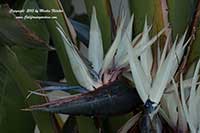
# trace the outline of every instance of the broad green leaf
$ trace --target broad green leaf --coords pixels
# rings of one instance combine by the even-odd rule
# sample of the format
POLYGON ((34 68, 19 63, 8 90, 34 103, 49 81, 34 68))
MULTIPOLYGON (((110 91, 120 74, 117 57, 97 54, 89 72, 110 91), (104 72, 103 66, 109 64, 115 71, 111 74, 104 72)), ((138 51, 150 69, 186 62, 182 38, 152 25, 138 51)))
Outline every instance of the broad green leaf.
POLYGON ((189 29, 190 27, 189 31, 190 35, 188 36, 191 36, 191 40, 190 47, 189 56, 187 60, 187 68, 191 67, 192 64, 194 64, 194 62, 200 58, 200 46, 199 48, 200 40, 200 17, 199 13, 200 9, 200 1, 194 0, 192 0, 190 4, 191 4, 190 7, 191 5, 190 9, 191 7, 190 11, 191 9, 191 15, 189 16, 193 15, 192 19, 193 19, 191 23, 190 24, 189 29))
MULTIPOLYGON (((6 88, 8 95, 10 99, 15 99, 17 105, 13 107, 8 104, 9 106, 5 108, 5 109, 14 111, 13 116, 11 114, 9 121, 6 121, 8 126, 11 125, 16 125, 17 129, 15 128, 10 128, 14 131, 21 132, 23 132, 23 129, 19 130, 22 125, 25 127, 26 131, 24 131, 25 132, 34 132, 33 128, 29 128, 35 126, 34 122, 31 123, 32 120, 33 122, 33 118, 25 119, 24 116, 26 114, 31 115, 31 112, 24 112, 19 109, 26 108, 25 103, 25 94, 24 97, 20 91, 21 88, 17 86, 18 82, 18 80, 16 84, 16 80, 15 78, 11 79, 11 77, 9 77, 9 81, 7 84, 6 88), (20 122, 21 121, 25 123, 16 123, 17 118, 21 118, 20 122), (11 95, 16 91, 18 95, 11 95), (12 124, 11 122, 16 122, 12 124), (21 103, 19 102, 17 101, 21 101, 21 103)), ((15 52, 18 57, 20 64, 22 64, 28 71, 28 73, 36 79, 43 79, 46 77, 46 73, 47 57, 48 51, 44 49, 35 49, 23 47, 18 47, 20 46, 16 45, 12 47, 12 50, 15 51, 15 52)), ((49 40, 49 35, 44 22, 39 20, 25 20, 24 22, 27 28, 31 29, 31 32, 41 38, 47 43, 49 40)), ((53 132, 54 128, 52 123, 51 122, 51 118, 47 115, 48 116, 44 116, 44 120, 41 121, 45 121, 48 120, 50 121, 46 124, 37 123, 42 133, 45 130, 52 130, 49 132, 53 132)), ((27 0, 24 5, 22 9, 33 8, 38 8, 37 3, 33 0, 27 0)), ((24 88, 28 90, 29 89, 37 89, 35 88, 24 88)), ((40 118, 43 119, 43 116, 40 118)))
POLYGON ((30 132, 28 133, 33 133, 35 125, 35 123, 30 112, 24 112, 20 110, 20 109, 24 107, 24 98, 20 92, 18 87, 16 87, 17 85, 13 79, 8 73, 5 68, 1 65, 0 66, 0 126, 1 132, 6 133, 16 132, 25 133, 30 132))
POLYGON ((61 0, 62 5, 64 10, 67 15, 71 15, 73 10, 71 9, 74 9, 70 6, 72 6, 72 0, 61 0))
MULTIPOLYGON (((48 51, 46 50, 38 49, 34 49, 19 47, 14 47, 12 48, 16 54, 18 58, 20 63, 28 70, 29 74, 36 79, 43 80, 46 78, 47 65, 48 51)), ((24 24, 33 32, 48 43, 49 41, 49 34, 45 23, 44 20, 23 20, 24 24)), ((23 9, 29 9, 33 8, 35 9, 39 9, 39 7, 35 0, 26 0, 26 1, 23 6, 23 9)), ((39 15, 35 13, 34 13, 30 15, 39 15)))
MULTIPOLYGON (((47 65, 48 51, 43 49, 37 49, 25 48, 16 46, 11 48, 14 51, 18 58, 20 62, 28 71, 30 75, 36 79, 44 80, 46 77, 47 65), (31 66, 31 70, 30 68, 31 66)), ((49 43, 49 34, 44 20, 23 20, 23 23, 35 34, 41 38, 47 43, 49 43)), ((29 8, 39 9, 39 7, 35 0, 26 0, 26 1, 23 6, 23 9, 31 9, 29 8)), ((36 15, 36 13, 32 13, 34 14, 28 14, 31 15, 36 15)), ((21 15, 23 15, 22 13, 21 15)))
POLYGON ((145 21, 145 17, 147 17, 148 23, 151 25, 153 25, 152 30, 153 34, 155 34, 159 31, 164 27, 163 17, 162 10, 161 1, 159 0, 139 0, 141 1, 135 0, 129 0, 130 5, 131 13, 134 14, 134 35, 136 35, 141 32, 142 32, 145 21))
POLYGON ((195 7, 197 0, 169 0, 167 1, 169 13, 169 20, 170 24, 172 27, 173 37, 175 38, 178 33, 180 35, 183 34, 186 28, 191 24, 191 20, 193 15, 195 11, 195 7))
POLYGON ((62 129, 62 133, 77 133, 78 129, 77 122, 74 116, 69 116, 69 117, 66 121, 62 129))
POLYGON ((124 127, 121 127, 118 131, 118 133, 124 133, 129 131, 136 123, 137 121, 138 123, 138 121, 141 117, 141 112, 138 113, 133 116, 128 120, 126 122, 123 126, 124 127))
MULTIPOLYGON (((47 57, 48 51, 43 49, 34 49, 23 47, 19 47, 18 45, 11 48, 15 51, 19 59, 19 61, 28 71, 30 75, 37 79, 44 79, 46 76, 46 71, 47 57)), ((44 22, 37 20, 25 20, 23 21, 26 25, 26 26, 32 30, 31 32, 33 32, 42 38, 46 42, 50 41, 49 40, 49 35, 44 22)), ((25 9, 30 8, 38 8, 37 3, 33 0, 27 0, 23 8, 25 9)), ((18 91, 19 94, 19 89, 16 84, 12 85, 11 83, 8 83, 6 90, 7 88, 7 90, 12 87, 12 89, 15 88, 14 90, 18 91)), ((21 95, 22 101, 23 104, 17 108, 12 108, 12 110, 19 110, 19 108, 24 108, 24 99, 23 95, 21 95)), ((21 116, 18 112, 18 114, 12 114, 15 116, 23 117, 24 113, 25 112, 19 111, 21 112, 21 116)), ((27 122, 23 125, 26 127, 25 125, 30 125, 32 124, 26 121, 27 122)), ((11 98, 15 98, 18 99, 19 95, 16 95, 11 98)), ((41 131, 45 130, 45 127, 41 127, 44 129, 40 129, 41 131)), ((29 132, 33 131, 34 130, 29 128, 29 132)), ((21 132, 21 130, 17 130, 15 131, 21 132)), ((53 125, 52 124, 50 128, 52 128, 53 125)), ((10 122, 12 120, 11 118, 10 122)), ((34 124, 33 122, 32 126, 34 124)), ((40 125, 39 128, 41 128, 40 125)))
POLYGON ((110 129, 112 133, 116 133, 127 121, 131 118, 133 114, 132 113, 128 113, 130 114, 127 114, 119 116, 110 117, 110 129))
MULTIPOLYGON (((55 20, 46 20, 47 27, 49 31, 50 35, 51 38, 54 44, 60 61, 62 66, 65 77, 68 83, 72 85, 73 83, 73 85, 77 84, 77 82, 75 77, 73 74, 72 70, 68 57, 67 53, 65 49, 64 43, 61 36, 59 32, 56 28, 57 24, 56 24, 55 20)), ((68 19, 64 13, 64 12, 62 13, 55 13, 57 14, 49 13, 45 13, 45 15, 54 16, 58 17, 57 18, 56 21, 62 26, 65 32, 68 36, 68 37, 72 39, 72 35, 71 37, 68 31, 68 21, 69 23, 68 19)), ((48 10, 54 9, 58 9, 62 10, 62 6, 59 0, 52 0, 51 2, 44 0, 37 0, 38 3, 40 8, 45 9, 50 9, 48 10)))
MULTIPOLYGON (((18 87, 22 94, 24 98, 27 96, 29 90, 32 90, 39 89, 39 87, 33 80, 29 75, 27 72, 19 62, 16 56, 11 49, 10 49, 6 46, 1 46, 0 49, 0 62, 6 69, 12 77, 15 82, 16 82, 18 87)), ((53 116, 47 113, 37 112, 32 112, 34 118, 41 132, 44 133, 48 132, 49 133, 53 133, 55 129, 54 130, 53 121, 53 116)), ((39 97, 31 97, 30 99, 26 101, 28 105, 38 104, 42 102, 44 103, 45 101, 43 98, 39 97)), ((24 107, 19 107, 22 108, 28 107, 24 105, 24 107)))
POLYGON ((90 120, 92 119, 87 117, 81 116, 79 116, 77 120, 79 129, 79 133, 98 133, 98 131, 94 125, 94 121, 92 120, 90 120))
POLYGON ((20 63, 22 64, 31 76, 38 80, 45 80, 46 77, 47 65, 48 52, 44 50, 34 49, 25 48, 21 47, 12 47, 13 52, 14 51, 18 58, 20 63))
POLYGON ((17 1, 11 3, 14 3, 10 6, 14 6, 10 8, 17 9, 22 9, 23 5, 26 0, 15 0, 17 1))
POLYGON ((85 0, 85 3, 87 10, 88 15, 91 16, 92 12, 93 5, 94 6, 95 6, 97 14, 97 18, 99 23, 102 35, 103 44, 104 48, 104 53, 106 53, 111 45, 111 38, 112 40, 111 35, 112 35, 111 30, 111 18, 110 13, 111 15, 111 10, 109 4, 110 4, 110 0, 85 0))
POLYGON ((22 9, 23 5, 25 0, 21 0, 9 1, 0 0, 0 4, 9 4, 10 8, 15 9, 22 9))
POLYGON ((9 5, 0 5, 0 38, 2 43, 10 46, 17 45, 24 46, 32 48, 38 47, 39 48, 46 48, 47 50, 48 46, 47 43, 35 34, 23 24, 20 20, 16 19, 14 15, 9 12, 10 10, 8 6, 9 5))
MULTIPOLYGON (((42 20, 35 19, 31 20, 22 20, 22 21, 29 29, 43 40, 48 44, 49 42, 49 37, 50 37, 45 21, 46 20, 42 20)), ((33 8, 38 10, 40 9, 36 1, 37 0, 26 0, 23 6, 23 10, 24 8, 25 10, 33 8)), ((20 15, 22 16, 27 15, 41 15, 41 13, 21 13, 20 15)))
POLYGON ((192 44, 191 49, 189 54, 188 63, 190 65, 195 61, 199 59, 200 57, 200 29, 198 29, 196 33, 196 35, 195 39, 192 44))

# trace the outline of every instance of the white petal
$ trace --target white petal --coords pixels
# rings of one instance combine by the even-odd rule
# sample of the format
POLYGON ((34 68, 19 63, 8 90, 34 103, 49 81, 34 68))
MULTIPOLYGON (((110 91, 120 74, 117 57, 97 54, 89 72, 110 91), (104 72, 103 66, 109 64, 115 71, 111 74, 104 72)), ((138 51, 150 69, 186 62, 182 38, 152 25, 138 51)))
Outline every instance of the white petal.
POLYGON ((177 45, 177 49, 178 49, 182 48, 184 43, 187 31, 186 30, 183 36, 182 36, 177 45))
POLYGON ((127 56, 126 44, 131 42, 132 38, 132 30, 133 20, 133 16, 132 16, 130 21, 122 37, 122 40, 121 40, 117 50, 116 58, 116 62, 117 66, 119 66, 125 64, 124 61, 124 60, 127 56))
POLYGON ((153 83, 150 93, 150 99, 155 102, 158 103, 159 103, 162 95, 167 84, 172 77, 170 76, 172 75, 171 72, 173 68, 174 63, 173 60, 174 57, 172 56, 175 56, 175 47, 173 47, 170 52, 170 53, 165 61, 162 65, 159 72, 156 73, 156 76, 153 82, 153 83))
MULTIPOLYGON (((170 32, 168 32, 167 39, 164 46, 164 49, 163 49, 162 55, 161 55, 161 58, 159 62, 158 70, 157 71, 160 71, 161 64, 163 63, 166 56, 166 53, 167 53, 167 47, 168 47, 168 45, 170 42, 169 42, 171 37, 171 31, 170 32)), ((173 44, 175 45, 176 43, 173 44)), ((177 39, 176 39, 177 40, 177 39)), ((176 41, 175 42, 176 42, 176 41)))
POLYGON ((121 39, 122 29, 124 24, 125 18, 122 18, 122 21, 120 26, 117 32, 117 34, 114 41, 112 45, 108 51, 105 57, 102 69, 102 73, 107 69, 109 69, 113 64, 112 65, 114 57, 117 49, 120 43, 121 39))
POLYGON ((162 104, 163 102, 165 99, 166 105, 165 109, 163 106, 163 104, 162 105, 162 107, 164 110, 163 111, 168 114, 169 124, 173 127, 175 127, 177 123, 178 118, 177 105, 177 101, 176 101, 174 92, 169 94, 164 95, 163 94, 162 104))
POLYGON ((200 60, 199 60, 196 67, 192 81, 192 86, 190 91, 190 95, 188 103, 189 109, 188 108, 189 113, 188 111, 189 116, 188 114, 190 121, 190 125, 192 125, 191 129, 192 128, 193 128, 197 129, 199 128, 198 125, 198 115, 199 111, 198 108, 199 96, 196 96, 197 83, 199 76, 198 76, 200 65, 200 60))
POLYGON ((140 96, 144 103, 145 103, 148 98, 149 92, 151 86, 151 82, 147 77, 141 64, 138 58, 138 55, 140 55, 144 52, 145 53, 147 48, 152 45, 165 30, 165 28, 158 33, 159 34, 155 36, 145 45, 139 46, 132 48, 130 44, 129 44, 127 48, 128 52, 128 57, 131 69, 133 79, 136 86, 138 92, 140 96))
MULTIPOLYGON (((139 45, 133 48, 135 49, 133 49, 136 53, 136 55, 140 55, 144 52, 146 52, 148 48, 152 49, 150 47, 162 34, 165 30, 167 28, 162 29, 157 35, 156 35, 144 45, 139 45)), ((150 28, 149 29, 150 31, 150 28)))
POLYGON ((167 83, 171 80, 175 73, 182 58, 184 50, 184 48, 180 46, 183 46, 184 45, 178 43, 178 45, 175 49, 175 44, 174 44, 169 53, 165 61, 161 64, 160 68, 161 69, 157 72, 156 77, 153 83, 152 88, 150 92, 150 99, 155 102, 158 103, 159 103, 165 88, 166 88, 167 83))
MULTIPOLYGON (((178 110, 178 126, 180 130, 181 128, 183 132, 187 131, 187 122, 185 116, 183 112, 183 108, 179 95, 178 88, 177 84, 176 84, 174 79, 172 79, 174 85, 175 99, 173 100, 177 101, 177 105, 178 109, 177 112, 178 110)), ((172 100, 171 104, 173 102, 172 100)), ((184 82, 186 82, 185 80, 184 82)), ((173 118, 173 115, 172 116, 173 118)))
POLYGON ((75 49, 73 45, 66 37, 64 32, 63 31, 62 27, 58 26, 60 27, 57 27, 57 28, 61 35, 64 43, 65 45, 66 50, 70 61, 73 72, 76 78, 80 85, 81 85, 86 88, 90 90, 93 90, 96 85, 95 83, 90 76, 89 72, 88 72, 87 68, 84 63, 75 49))
MULTIPOLYGON (((178 84, 175 83, 174 79, 172 79, 173 83, 168 90, 172 91, 171 92, 163 95, 161 103, 163 109, 162 112, 162 116, 163 114, 168 123, 172 128, 177 127, 177 128, 182 130, 183 131, 187 131, 187 122, 184 115, 183 110, 182 104, 179 96, 178 89, 178 84), (163 113, 164 111, 164 115, 163 113), (166 115, 167 113, 167 117, 166 115)), ((191 86, 191 79, 187 80, 184 80, 182 84, 182 86, 187 88, 191 86)), ((181 88, 184 89, 186 88, 181 88)))
MULTIPOLYGON (((123 59, 121 58, 120 62, 119 60, 120 67, 127 66, 129 64, 128 59, 128 54, 126 54, 126 55, 123 59)), ((138 49, 134 48, 133 51, 136 52, 137 57, 138 56, 141 55, 142 52, 148 47, 150 46, 142 46, 144 47, 136 48, 138 49)), ((131 43, 131 45, 135 46, 134 45, 138 42, 136 41, 140 41, 139 40, 142 35, 141 33, 137 35, 131 43)), ((128 47, 126 45, 128 44, 126 44, 125 47, 128 47)), ((131 42, 126 42, 129 43, 131 42)), ((126 51, 127 53, 127 50, 126 51)))
MULTIPOLYGON (((148 47, 145 52, 144 51, 141 55, 141 63, 145 73, 148 78, 148 79, 151 83, 152 78, 151 77, 151 71, 153 60, 152 54, 151 47, 148 47)), ((143 29, 143 34, 142 38, 140 42, 140 45, 144 46, 148 44, 149 40, 149 32, 147 23, 147 19, 145 22, 144 31, 143 29)))
POLYGON ((196 88, 197 84, 196 84, 198 80, 199 76, 198 76, 200 65, 200 60, 199 60, 196 67, 192 81, 192 86, 190 92, 190 97, 188 103, 191 104, 192 104, 193 100, 194 96, 195 98, 196 88))
POLYGON ((148 98, 148 91, 150 88, 150 83, 148 81, 146 76, 145 75, 144 70, 143 70, 139 60, 138 59, 137 55, 133 52, 132 48, 133 49, 131 45, 129 44, 127 44, 128 57, 129 61, 132 74, 132 77, 134 80, 135 85, 138 92, 140 96, 144 103, 145 103, 148 98))
POLYGON ((157 58, 156 56, 157 60, 156 59, 158 65, 159 63, 160 65, 161 57, 161 50, 160 45, 157 45, 157 58))
POLYGON ((94 69, 98 74, 102 66, 103 62, 103 51, 102 38, 100 29, 98 23, 96 15, 96 11, 94 7, 93 8, 93 12, 91 20, 90 29, 90 34, 89 47, 88 56, 89 62, 90 60, 92 64, 94 69))
POLYGON ((180 84, 181 96, 181 100, 183 108, 183 111, 185 115, 186 119, 186 121, 187 119, 189 126, 191 122, 190 122, 189 118, 188 109, 186 104, 185 93, 184 92, 185 90, 183 86, 183 78, 181 73, 180 78, 180 84))

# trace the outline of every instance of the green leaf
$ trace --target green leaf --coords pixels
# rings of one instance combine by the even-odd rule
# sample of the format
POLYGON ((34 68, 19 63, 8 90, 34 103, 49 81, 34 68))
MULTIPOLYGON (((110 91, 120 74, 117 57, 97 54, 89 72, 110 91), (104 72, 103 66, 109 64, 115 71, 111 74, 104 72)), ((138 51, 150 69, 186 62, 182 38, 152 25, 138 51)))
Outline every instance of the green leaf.
POLYGON ((200 8, 200 1, 195 0, 191 1, 193 2, 193 7, 192 11, 195 11, 192 18, 193 19, 189 28, 189 36, 191 36, 191 40, 189 46, 190 46, 189 48, 190 52, 189 50, 189 56, 187 60, 188 60, 187 62, 187 66, 188 68, 191 67, 192 64, 200 58, 200 46, 199 48, 200 44, 200 14, 199 16, 200 8))
POLYGON ((82 116, 77 117, 78 119, 77 120, 79 128, 79 133, 98 133, 98 131, 94 125, 94 121, 90 118, 82 116))
POLYGON ((69 116, 69 117, 66 121, 63 127, 62 132, 63 133, 77 133, 78 130, 76 118, 72 116, 69 116))
POLYGON ((169 10, 169 20, 172 27, 173 34, 173 38, 175 38, 177 34, 182 35, 185 31, 187 27, 191 22, 192 17, 195 10, 196 0, 168 0, 167 2, 169 10))
MULTIPOLYGON (((35 49, 23 47, 15 46, 11 48, 14 51, 18 58, 20 63, 28 70, 29 74, 36 79, 43 80, 46 78, 47 65, 48 51, 44 49, 35 49), (31 70, 30 68, 31 66, 31 70)), ((44 20, 39 20, 35 19, 37 20, 23 20, 23 23, 35 34, 47 43, 49 43, 49 39, 50 39, 48 30, 47 28, 44 20)), ((26 0, 26 1, 23 6, 23 9, 29 9, 33 8, 35 9, 39 9, 39 7, 36 1, 37 0, 26 0)), ((37 13, 32 13, 34 14, 30 14, 28 15, 33 15, 37 13)))
POLYGON ((153 25, 152 30, 153 34, 155 34, 159 32, 164 26, 162 10, 162 8, 160 0, 139 0, 141 1, 135 0, 129 0, 130 5, 131 13, 134 14, 134 30, 135 34, 133 35, 136 35, 141 32, 142 32, 144 25, 145 21, 145 17, 147 17, 148 21, 148 24, 153 25))
POLYGON ((35 123, 30 112, 24 112, 20 110, 20 109, 24 107, 24 98, 17 87, 15 86, 17 86, 15 82, 11 76, 10 78, 10 76, 6 70, 1 64, 0 67, 0 115, 0 126, 1 132, 6 133, 16 132, 25 133, 33 133, 35 125, 35 123))
POLYGON ((61 0, 62 5, 65 12, 65 14, 70 15, 72 14, 73 9, 72 4, 72 0, 61 0))
POLYGON ((37 47, 38 48, 49 48, 46 42, 39 37, 35 34, 23 24, 20 20, 16 19, 14 15, 8 12, 11 11, 7 5, 0 5, 0 38, 2 43, 10 46, 17 45, 29 47, 33 48, 37 47))
MULTIPOLYGON (((60 61, 64 72, 65 76, 66 79, 69 84, 73 85, 77 84, 76 78, 75 77, 72 71, 72 70, 68 57, 67 53, 65 49, 64 43, 60 34, 56 28, 57 26, 56 22, 52 20, 46 20, 47 27, 49 31, 51 38, 54 44, 60 61)), ((58 9, 62 10, 62 6, 59 0, 54 0, 50 2, 45 0, 37 0, 38 3, 40 8, 43 9, 50 9, 48 10, 54 9, 58 9)), ((69 35, 69 39, 71 37, 69 34, 68 30, 68 25, 66 15, 63 13, 58 13, 54 14, 50 13, 45 13, 45 15, 47 15, 52 16, 52 15, 57 17, 56 21, 62 26, 65 31, 67 35, 69 35)))
POLYGON ((127 114, 119 116, 111 117, 110 120, 110 126, 111 124, 110 129, 112 133, 116 133, 127 121, 131 118, 133 114, 132 113, 128 113, 130 114, 127 114))
POLYGON ((92 14, 92 7, 95 6, 97 14, 97 18, 99 23, 102 35, 103 44, 104 48, 104 53, 106 53, 111 45, 111 38, 112 40, 111 36, 112 32, 111 34, 111 19, 110 15, 111 13, 110 4, 110 0, 85 0, 85 3, 87 10, 88 15, 91 16, 92 14))
POLYGON ((189 65, 193 64, 192 63, 200 58, 200 29, 198 29, 197 33, 196 31, 196 36, 194 41, 193 41, 189 55, 188 62, 189 65))
MULTIPOLYGON (((39 87, 33 80, 29 75, 27 72, 19 62, 16 56, 11 49, 10 49, 6 46, 1 46, 0 49, 0 62, 6 69, 12 77, 13 79, 17 84, 24 98, 27 96, 29 90, 32 90, 39 89, 39 87)), ((55 129, 54 128, 53 120, 53 116, 47 113, 37 112, 32 112, 32 114, 41 132, 42 133, 46 133, 46 132, 50 133, 54 133, 55 129)), ((38 104, 45 101, 43 98, 34 96, 25 102, 29 103, 27 104, 29 105, 38 104)), ((21 107, 19 108, 25 108, 26 106, 21 107)), ((26 113, 28 112, 23 112, 26 113)))
MULTIPOLYGON (((50 36, 46 25, 45 20, 34 19, 32 20, 22 20, 25 25, 30 29, 31 29, 31 31, 43 40, 44 40, 48 45, 50 36)), ((38 4, 37 4, 36 0, 26 0, 23 6, 23 9, 29 9, 33 8, 38 10, 40 9, 38 4)), ((22 13, 21 16, 28 15, 41 15, 41 13, 22 13)))
POLYGON ((26 0, 17 0, 12 3, 14 4, 10 6, 13 6, 12 9, 22 9, 23 5, 25 1, 26 0))
MULTIPOLYGON (((25 98, 27 94, 29 89, 37 89, 38 87, 33 81, 30 81, 30 77, 29 76, 29 81, 27 81, 22 78, 20 83, 20 78, 17 77, 17 75, 13 74, 13 78, 12 78, 7 74, 9 81, 6 86, 5 88, 7 91, 7 95, 8 99, 15 101, 14 104, 16 106, 12 106, 13 104, 6 104, 9 106, 5 106, 4 109, 9 111, 7 112, 12 112, 14 113, 10 113, 9 119, 5 122, 3 124, 8 126, 4 126, 5 130, 10 129, 8 132, 25 132, 25 133, 34 131, 35 122, 34 122, 32 117, 31 116, 31 112, 24 112, 19 109, 21 109, 27 107, 27 104, 25 107, 25 98), (15 128, 7 128, 11 125, 15 125, 17 127, 15 128), (32 82, 34 83, 29 84, 23 83, 21 82, 32 82), (24 92, 23 96, 21 92, 20 94, 20 90, 24 92), (17 121, 22 121, 19 123, 15 122, 17 121), (32 88, 31 86, 30 88, 31 84, 33 85, 32 88), (26 90, 26 94, 25 93, 26 90)), ((44 49, 35 49, 24 47, 19 47, 19 45, 16 45, 12 47, 12 49, 15 53, 17 55, 20 67, 22 67, 21 65, 26 68, 26 69, 30 75, 36 79, 44 79, 46 76, 46 71, 47 59, 48 51, 44 49)), ((30 32, 36 35, 47 43, 49 40, 49 34, 45 24, 44 21, 36 20, 24 20, 25 26, 32 30, 30 32)), ((54 125, 52 122, 53 115, 52 117, 48 114, 42 114, 38 114, 33 113, 34 115, 35 120, 41 132, 46 132, 47 130, 50 132, 54 132, 54 125), (43 121, 45 123, 40 123, 43 121)), ((38 6, 35 0, 27 0, 24 5, 22 9, 33 8, 38 8, 38 6)), ((43 101, 40 102, 45 102, 44 99, 39 99, 43 101)), ((4 65, 10 65, 5 63, 4 65)), ((19 68, 15 70, 19 71, 19 68)), ((32 104, 34 103, 29 102, 32 104)))

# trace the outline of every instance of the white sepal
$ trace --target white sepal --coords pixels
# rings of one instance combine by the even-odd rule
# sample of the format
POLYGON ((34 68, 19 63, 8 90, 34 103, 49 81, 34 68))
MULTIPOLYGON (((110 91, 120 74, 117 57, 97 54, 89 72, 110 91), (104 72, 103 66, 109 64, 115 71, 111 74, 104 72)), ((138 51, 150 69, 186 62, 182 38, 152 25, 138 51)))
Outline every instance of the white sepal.
POLYGON ((183 43, 185 39, 185 36, 183 36, 179 42, 178 41, 177 47, 175 43, 174 44, 172 47, 165 60, 160 66, 159 70, 156 74, 156 77, 153 83, 152 88, 150 92, 150 99, 155 102, 158 103, 159 103, 162 96, 165 88, 166 88, 166 86, 172 78, 174 75, 178 67, 183 55, 184 51, 183 43))
POLYGON ((196 67, 192 81, 192 85, 190 89, 190 93, 189 97, 186 97, 185 94, 185 90, 183 89, 182 80, 182 74, 181 77, 181 101, 182 99, 184 113, 186 117, 189 127, 191 132, 199 132, 200 118, 199 112, 200 110, 200 98, 199 93, 200 85, 197 86, 198 83, 197 82, 199 77, 198 75, 200 67, 200 60, 199 60, 196 67), (188 103, 186 99, 190 99, 188 101, 188 103))
POLYGON ((104 73, 104 71, 109 69, 110 68, 115 64, 112 63, 116 63, 113 61, 115 60, 115 56, 116 52, 121 40, 122 30, 125 20, 125 18, 122 18, 122 19, 119 29, 118 28, 117 34, 113 43, 107 53, 104 59, 104 61, 102 69, 102 73, 104 73))
POLYGON ((134 20, 133 16, 132 16, 130 21, 124 33, 123 34, 122 38, 118 47, 116 57, 116 65, 119 66, 123 66, 124 64, 128 64, 128 60, 124 61, 124 59, 127 59, 127 55, 128 55, 126 48, 126 44, 131 42, 132 40, 132 32, 133 18, 134 20))
POLYGON ((144 103, 145 103, 148 98, 148 91, 150 87, 150 83, 149 83, 147 78, 145 74, 143 69, 142 68, 140 61, 138 60, 138 56, 136 54, 132 49, 133 49, 131 44, 130 46, 130 44, 131 43, 127 44, 128 57, 129 61, 132 74, 132 77, 134 81, 136 88, 140 96, 144 103))
MULTIPOLYGON (((151 47, 148 47, 145 52, 144 51, 141 55, 141 63, 145 73, 147 77, 150 82, 152 81, 151 72, 152 65, 153 63, 153 59, 152 54, 151 47)), ((151 28, 148 29, 147 20, 145 20, 144 30, 143 31, 143 35, 139 45, 140 45, 144 46, 148 44, 149 40, 149 31, 151 28)))
POLYGON ((89 60, 92 64, 94 70, 99 74, 99 72, 102 66, 103 62, 103 55, 104 57, 103 49, 102 38, 101 33, 97 19, 96 15, 96 11, 94 7, 93 8, 93 12, 91 20, 90 29, 90 36, 89 43, 88 58, 89 60))
POLYGON ((96 84, 91 77, 91 75, 89 73, 87 68, 82 60, 79 55, 74 46, 68 39, 63 31, 62 27, 59 24, 57 28, 57 29, 61 35, 68 55, 72 69, 75 76, 80 85, 90 90, 94 90, 94 87, 96 87, 96 84))

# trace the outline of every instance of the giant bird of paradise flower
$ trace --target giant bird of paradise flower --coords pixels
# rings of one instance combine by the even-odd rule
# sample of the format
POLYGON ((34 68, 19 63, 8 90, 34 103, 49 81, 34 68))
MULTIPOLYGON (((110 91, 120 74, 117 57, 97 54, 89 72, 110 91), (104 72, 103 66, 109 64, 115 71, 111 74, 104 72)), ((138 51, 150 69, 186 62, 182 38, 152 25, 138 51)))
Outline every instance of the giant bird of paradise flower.
MULTIPOLYGON (((168 102, 167 98, 164 91, 176 85, 175 81, 173 79, 181 61, 186 47, 190 40, 185 41, 186 33, 180 39, 176 38, 173 44, 170 40, 171 32, 165 28, 152 38, 149 37, 149 33, 152 27, 147 25, 147 21, 145 21, 144 30, 133 39, 132 38, 132 33, 133 15, 128 25, 125 29, 124 27, 125 17, 123 17, 119 27, 118 28, 116 36, 108 52, 104 55, 101 34, 96 15, 95 7, 93 8, 93 12, 91 20, 89 46, 87 54, 87 61, 83 60, 81 53, 67 36, 61 25, 57 24, 57 29, 62 37, 72 68, 74 74, 80 86, 87 90, 87 92, 73 95, 46 103, 39 105, 34 105, 27 109, 33 111, 43 111, 73 115, 98 116, 108 116, 122 114, 130 112, 143 103, 144 109, 144 113, 140 120, 140 127, 141 131, 150 131, 155 130, 158 132, 162 132, 162 125, 157 113, 158 111, 167 122, 172 129, 177 125, 170 124, 170 119, 166 115, 166 111, 169 115, 171 113, 163 103, 162 101, 168 102), (152 46, 162 34, 164 31, 168 34, 162 51, 158 46, 157 56, 153 59, 152 46), (155 68, 153 64, 158 64, 155 68), (164 97, 161 101, 162 96, 164 97)), ((190 121, 190 115, 185 104, 183 107, 176 104, 173 106, 178 106, 181 113, 179 112, 183 117, 179 118, 185 118, 183 114, 183 108, 185 111, 187 120, 190 121)), ((131 128, 128 121, 128 128, 126 123, 120 130, 120 132, 124 132, 131 128)), ((140 118, 137 116, 142 116, 140 111, 133 119, 132 123, 134 123, 140 118)), ((177 104, 181 102, 178 98, 174 98, 174 102, 178 100, 177 104)), ((184 96, 182 97, 182 100, 184 104, 184 96)))

